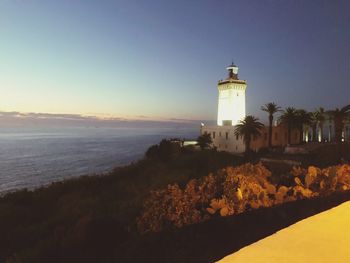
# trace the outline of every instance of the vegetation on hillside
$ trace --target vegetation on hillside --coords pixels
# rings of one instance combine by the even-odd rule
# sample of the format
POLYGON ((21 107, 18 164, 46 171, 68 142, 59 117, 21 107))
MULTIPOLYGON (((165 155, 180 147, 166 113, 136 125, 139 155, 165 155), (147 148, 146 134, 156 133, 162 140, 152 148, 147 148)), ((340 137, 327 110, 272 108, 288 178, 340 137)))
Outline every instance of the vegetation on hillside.
MULTIPOLYGON (((120 254, 126 253, 126 262, 134 248, 140 250, 142 237, 137 233, 137 218, 142 218, 146 210, 144 204, 152 199, 150 193, 161 192, 162 200, 158 199, 160 209, 166 204, 169 209, 173 209, 183 202, 187 206, 180 206, 179 215, 173 217, 172 210, 166 212, 159 224, 159 229, 185 225, 217 218, 221 215, 230 215, 247 208, 246 205, 238 207, 234 201, 222 199, 224 194, 230 196, 237 183, 235 176, 226 176, 237 168, 222 169, 229 166, 235 167, 246 162, 245 158, 213 150, 197 151, 190 147, 183 147, 175 140, 164 140, 157 145, 150 147, 143 160, 124 167, 117 168, 106 175, 87 176, 55 183, 32 191, 22 190, 7 194, 0 198, 0 262, 12 263, 29 262, 119 262, 120 254), (221 181, 217 178, 222 178, 224 187, 216 184, 221 181), (208 191, 206 198, 199 193, 208 191), (191 217, 187 218, 186 211, 190 211, 191 217)), ((267 182, 279 189, 279 184, 288 187, 297 187, 296 183, 291 175, 273 171, 272 175, 267 177, 267 182)), ((332 144, 320 149, 317 155, 310 155, 307 159, 317 163, 337 164, 337 160, 332 158, 332 144)), ((343 143, 344 148, 342 158, 350 160, 349 152, 343 143)), ((144 219, 144 231, 151 230, 149 220, 144 219)), ((154 217, 158 216, 156 207, 149 204, 149 208, 155 209, 154 217)), ((305 184, 304 177, 300 175, 301 184, 305 184)), ((261 197, 255 200, 270 201, 261 197)), ((240 189, 244 198, 246 193, 240 189)), ((262 187, 261 192, 268 191, 262 187)), ((254 207, 253 203, 248 210, 254 207)), ((152 223, 157 224, 157 219, 152 223)))
POLYGON ((202 177, 222 167, 240 164, 243 160, 228 153, 209 150, 201 151, 193 151, 186 148, 180 148, 168 141, 163 141, 156 147, 150 148, 145 159, 128 166, 117 168, 107 175, 99 176, 87 176, 55 183, 49 186, 32 191, 22 190, 7 194, 0 198, 0 262, 33 262, 110 262, 114 257, 114 250, 136 234, 135 227, 136 218, 140 213, 144 199, 151 190, 162 188, 169 184, 177 183, 182 186, 189 180, 202 177))
POLYGON ((144 210, 138 221, 138 227, 141 232, 158 231, 168 227, 182 227, 186 225, 202 222, 218 215, 225 216, 237 214, 262 207, 269 207, 287 202, 329 194, 333 192, 350 190, 350 165, 339 165, 322 169, 312 166, 307 169, 294 166, 287 181, 280 178, 271 178, 271 172, 260 164, 253 165, 248 163, 237 167, 228 167, 200 179, 192 179, 183 188, 176 184, 169 185, 162 189, 152 192, 144 204, 144 210))

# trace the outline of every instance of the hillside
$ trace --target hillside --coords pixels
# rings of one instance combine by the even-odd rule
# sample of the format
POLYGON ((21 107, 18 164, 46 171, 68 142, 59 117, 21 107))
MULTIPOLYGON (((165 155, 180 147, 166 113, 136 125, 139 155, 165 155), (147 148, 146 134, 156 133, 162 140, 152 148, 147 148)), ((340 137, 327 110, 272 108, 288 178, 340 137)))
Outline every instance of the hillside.
MULTIPOLYGON (((137 261, 150 262, 209 262, 217 260, 238 249, 301 219, 332 207, 350 198, 349 192, 328 192, 309 200, 302 200, 303 196, 297 195, 295 201, 252 210, 242 210, 242 213, 221 217, 217 215, 204 214, 203 220, 196 224, 185 225, 181 229, 165 221, 161 232, 142 235, 138 232, 136 223, 145 209, 145 201, 149 199, 151 190, 161 191, 174 183, 183 190, 193 178, 200 182, 210 174, 214 174, 226 167, 236 167, 246 162, 244 158, 225 153, 208 150, 202 151, 195 151, 162 143, 162 147, 148 151, 144 159, 128 166, 117 168, 106 175, 83 176, 79 178, 56 183, 33 191, 21 190, 7 194, 0 198, 0 262, 133 262, 137 261)), ((275 172, 272 164, 269 168, 272 172, 269 182, 277 187, 284 185, 298 189, 289 166, 277 167, 275 172)), ((206 213, 206 208, 210 205, 208 200, 201 209, 201 213, 206 213)), ((300 181, 304 184, 304 175, 300 173, 300 181)))

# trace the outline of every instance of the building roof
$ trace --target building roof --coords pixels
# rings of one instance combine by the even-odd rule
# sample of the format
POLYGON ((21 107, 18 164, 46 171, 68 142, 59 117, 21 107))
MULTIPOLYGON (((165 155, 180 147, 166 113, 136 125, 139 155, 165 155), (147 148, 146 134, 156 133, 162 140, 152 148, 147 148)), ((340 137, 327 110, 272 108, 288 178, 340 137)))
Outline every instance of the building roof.
POLYGON ((246 81, 244 80, 234 79, 230 78, 232 79, 227 79, 218 81, 218 83, 219 85, 229 83, 233 83, 246 84, 246 81))
POLYGON ((228 68, 231 67, 237 67, 237 65, 235 65, 233 61, 232 62, 228 67, 228 68))

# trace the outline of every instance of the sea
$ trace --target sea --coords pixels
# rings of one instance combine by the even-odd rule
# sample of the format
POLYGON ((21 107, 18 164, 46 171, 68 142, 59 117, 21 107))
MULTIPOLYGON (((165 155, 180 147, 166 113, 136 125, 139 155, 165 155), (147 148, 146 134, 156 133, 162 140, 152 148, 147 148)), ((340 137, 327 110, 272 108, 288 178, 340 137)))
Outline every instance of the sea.
POLYGON ((0 128, 0 194, 2 194, 23 188, 32 189, 58 181, 79 176, 107 173, 116 167, 126 165, 143 158, 146 150, 152 145, 158 143, 164 138, 178 138, 195 139, 199 134, 198 128, 187 127, 183 128, 139 128, 99 128, 95 127, 55 128, 25 128, 0 128))

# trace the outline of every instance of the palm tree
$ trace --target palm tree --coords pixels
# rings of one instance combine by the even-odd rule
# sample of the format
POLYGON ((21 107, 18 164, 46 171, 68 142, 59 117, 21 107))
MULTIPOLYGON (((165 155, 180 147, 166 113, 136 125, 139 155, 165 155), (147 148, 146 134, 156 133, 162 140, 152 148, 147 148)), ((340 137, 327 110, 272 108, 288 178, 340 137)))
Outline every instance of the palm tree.
POLYGON ((347 140, 347 138, 350 138, 349 134, 348 134, 346 126, 350 126, 350 116, 347 116, 344 121, 344 127, 345 125, 344 130, 344 140, 347 140))
POLYGON ((261 107, 261 110, 267 112, 269 115, 269 124, 268 141, 268 147, 271 148, 272 146, 272 129, 273 119, 273 115, 278 112, 282 109, 273 102, 270 102, 261 107))
POLYGON ((255 116, 248 115, 236 125, 234 134, 237 136, 242 136, 245 144, 245 149, 246 153, 250 152, 250 145, 252 137, 256 137, 261 136, 261 132, 260 130, 265 126, 257 120, 259 120, 260 119, 253 117, 255 116))
POLYGON ((344 123, 346 119, 350 117, 350 105, 347 105, 341 108, 342 109, 336 108, 335 110, 331 110, 326 113, 331 116, 333 118, 335 133, 335 140, 337 144, 341 143, 342 141, 342 134, 344 127, 344 123))
POLYGON ((328 123, 328 141, 331 142, 332 140, 332 129, 333 117, 326 112, 326 116, 328 123))
POLYGON ((318 125, 317 117, 315 112, 310 112, 310 124, 312 131, 312 142, 316 142, 317 140, 317 123, 318 125))
POLYGON ((305 110, 303 109, 298 109, 300 110, 296 110, 295 114, 295 118, 296 120, 295 124, 299 130, 299 138, 300 144, 303 140, 303 136, 304 128, 305 125, 310 125, 311 121, 311 114, 305 110))
POLYGON ((323 140, 323 129, 324 123, 326 119, 326 117, 325 113, 324 108, 320 107, 314 112, 316 118, 319 130, 319 136, 321 140, 321 143, 323 140))
POLYGON ((288 144, 291 144, 291 134, 292 128, 296 127, 297 125, 297 112, 295 108, 293 107, 287 107, 283 112, 279 119, 281 122, 287 126, 288 134, 288 144))

